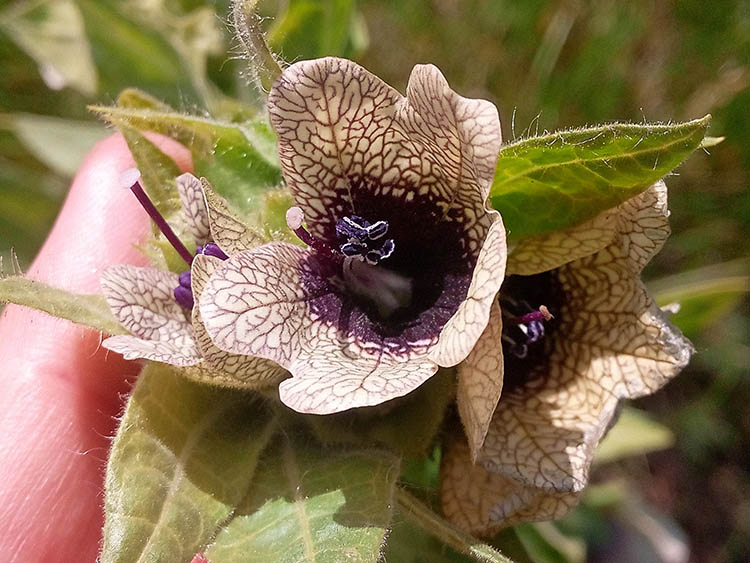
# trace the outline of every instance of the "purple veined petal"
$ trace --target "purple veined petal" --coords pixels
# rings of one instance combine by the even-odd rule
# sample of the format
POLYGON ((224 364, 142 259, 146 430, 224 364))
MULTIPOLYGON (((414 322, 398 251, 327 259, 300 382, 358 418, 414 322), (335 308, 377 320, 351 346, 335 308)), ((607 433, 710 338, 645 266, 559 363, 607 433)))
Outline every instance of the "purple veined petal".
POLYGON ((384 236, 388 231, 389 226, 387 222, 383 220, 380 220, 367 227, 367 235, 370 240, 376 240, 384 236))

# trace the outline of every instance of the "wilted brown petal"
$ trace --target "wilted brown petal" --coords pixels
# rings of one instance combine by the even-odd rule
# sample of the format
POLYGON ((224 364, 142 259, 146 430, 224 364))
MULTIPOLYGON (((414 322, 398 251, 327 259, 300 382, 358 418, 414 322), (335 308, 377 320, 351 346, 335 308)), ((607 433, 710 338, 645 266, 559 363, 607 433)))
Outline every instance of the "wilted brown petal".
POLYGON ((479 537, 490 536, 502 528, 520 523, 560 518, 578 503, 578 495, 573 493, 555 493, 525 486, 503 475, 487 471, 483 466, 472 463, 468 445, 462 437, 456 436, 443 452, 440 476, 440 498, 444 514, 455 525, 479 537))

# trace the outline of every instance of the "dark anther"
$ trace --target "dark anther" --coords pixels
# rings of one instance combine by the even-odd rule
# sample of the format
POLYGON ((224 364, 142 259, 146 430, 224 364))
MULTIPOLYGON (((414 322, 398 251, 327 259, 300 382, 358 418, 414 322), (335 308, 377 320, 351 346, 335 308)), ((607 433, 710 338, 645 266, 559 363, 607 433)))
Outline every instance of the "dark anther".
POLYGON ((387 239, 381 242, 379 241, 387 234, 389 226, 387 222, 382 220, 371 223, 360 216, 349 216, 338 220, 336 226, 336 232, 342 241, 340 247, 341 253, 348 257, 361 256, 369 264, 376 265, 381 261, 391 256, 396 248, 393 239, 387 239))
POLYGON ((196 250, 196 254, 203 254, 221 259, 222 260, 227 260, 228 256, 214 243, 208 243, 203 246, 198 246, 196 250))

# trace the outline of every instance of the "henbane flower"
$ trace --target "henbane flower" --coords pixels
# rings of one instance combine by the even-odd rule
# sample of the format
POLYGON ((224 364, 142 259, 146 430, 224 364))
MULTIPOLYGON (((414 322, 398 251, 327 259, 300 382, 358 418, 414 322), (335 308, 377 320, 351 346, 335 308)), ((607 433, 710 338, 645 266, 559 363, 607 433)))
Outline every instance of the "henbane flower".
POLYGON ((303 413, 331 413, 380 403, 407 394, 432 376, 440 366, 459 365, 459 400, 467 429, 481 443, 498 397, 502 363, 496 297, 505 269, 505 231, 499 214, 485 206, 501 140, 497 110, 490 102, 462 98, 452 91, 437 67, 417 65, 410 76, 406 98, 352 61, 328 58, 297 63, 286 69, 269 94, 269 113, 278 137, 283 174, 297 205, 287 214, 288 225, 309 248, 276 241, 236 255, 218 265, 201 294, 200 311, 211 340, 225 352, 265 357, 288 369, 293 376, 280 384, 281 401, 303 413), (470 354, 475 346, 489 352, 480 358, 470 354), (496 360, 487 370, 487 356, 496 360))
POLYGON ((216 348, 205 333, 196 302, 206 281, 216 266, 231 254, 260 244, 263 240, 250 229, 230 215, 223 200, 213 192, 208 183, 189 174, 184 174, 176 179, 187 231, 191 234, 197 247, 195 256, 187 249, 156 209, 140 186, 137 171, 133 170, 123 174, 124 180, 186 263, 188 269, 180 274, 154 268, 119 265, 107 269, 102 276, 101 285, 106 300, 118 320, 132 335, 118 335, 105 340, 102 346, 122 354, 127 359, 148 359, 182 367, 186 376, 197 380, 237 387, 258 387, 274 383, 287 375, 278 366, 263 359, 229 354, 216 348))
POLYGON ((573 507, 586 483, 594 451, 612 421, 620 401, 653 393, 678 373, 689 361, 693 346, 668 321, 640 281, 640 272, 669 235, 666 187, 660 181, 645 192, 582 226, 527 241, 515 250, 536 258, 528 260, 509 259, 509 267, 526 275, 509 275, 501 290, 500 301, 504 309, 505 380, 501 398, 475 466, 464 438, 456 438, 445 453, 442 471, 441 494, 445 514, 458 525, 480 536, 489 534, 500 528, 521 522, 557 518, 573 507), (543 304, 554 317, 541 320, 530 312, 543 304), (532 329, 531 322, 541 323, 532 329))

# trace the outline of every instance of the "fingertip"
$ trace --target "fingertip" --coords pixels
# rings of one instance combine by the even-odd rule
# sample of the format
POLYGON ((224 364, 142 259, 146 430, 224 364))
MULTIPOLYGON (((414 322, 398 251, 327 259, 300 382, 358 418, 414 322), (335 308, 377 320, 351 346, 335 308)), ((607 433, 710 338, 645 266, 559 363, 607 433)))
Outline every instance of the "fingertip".
MULTIPOLYGON (((29 271, 28 276, 66 289, 81 292, 97 292, 99 278, 103 269, 114 263, 144 263, 145 259, 135 246, 149 233, 149 219, 130 192, 120 186, 122 172, 134 167, 135 163, 123 136, 116 134, 97 143, 88 154, 73 181, 64 205, 49 236, 29 271)), ((192 170, 192 161, 189 150, 172 139, 158 135, 148 134, 148 138, 173 159, 182 170, 192 170)))

